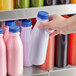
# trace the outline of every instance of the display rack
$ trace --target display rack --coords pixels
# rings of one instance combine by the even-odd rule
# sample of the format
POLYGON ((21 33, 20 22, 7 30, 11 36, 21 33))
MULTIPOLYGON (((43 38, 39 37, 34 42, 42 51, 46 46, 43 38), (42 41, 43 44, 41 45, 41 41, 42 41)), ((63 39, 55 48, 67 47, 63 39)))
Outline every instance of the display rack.
MULTIPOLYGON (((62 15, 69 14, 76 14, 76 4, 69 4, 65 5, 61 5, 49 6, 40 7, 32 8, 18 9, 6 11, 0 11, 0 21, 14 20, 23 19, 33 18, 37 16, 38 11, 46 11, 50 13, 48 14, 58 14, 62 15)), ((56 68, 56 66, 53 70, 49 71, 45 71, 38 68, 40 67, 32 66, 34 67, 31 67, 27 68, 29 67, 24 67, 24 71, 22 75, 19 76, 76 76, 76 67, 74 66, 69 66, 71 65, 67 66, 66 68, 63 68, 59 69, 61 68, 56 68)))

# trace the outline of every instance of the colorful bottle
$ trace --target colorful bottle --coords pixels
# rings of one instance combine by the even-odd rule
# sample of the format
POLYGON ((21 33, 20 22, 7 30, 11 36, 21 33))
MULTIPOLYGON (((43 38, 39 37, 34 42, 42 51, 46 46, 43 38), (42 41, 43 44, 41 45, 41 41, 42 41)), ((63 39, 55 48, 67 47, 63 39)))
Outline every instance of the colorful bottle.
POLYGON ((32 28, 32 24, 30 20, 24 20, 22 21, 21 30, 21 36, 20 34, 23 45, 23 60, 24 64, 23 62, 24 66, 28 66, 26 67, 31 66, 32 66, 31 59, 30 61, 31 57, 30 59, 31 55, 30 56, 31 48, 31 36, 32 28))
POLYGON ((76 3, 76 0, 71 0, 71 3, 76 3))
MULTIPOLYGON (((56 41, 55 54, 55 65, 60 68, 65 67, 68 65, 68 53, 69 39, 69 35, 64 35, 60 34, 56 36, 56 40, 54 41, 56 41)), ((63 16, 63 17, 67 18, 67 15, 63 16)))
MULTIPOLYGON (((55 44, 55 37, 50 37, 48 41, 48 45, 47 50, 46 59, 44 63, 45 64, 40 65, 40 69, 46 70, 50 70, 53 69, 54 65, 54 56, 55 44)), ((50 32, 50 34, 51 34, 51 33, 50 32)))
POLYGON ((7 21, 6 20, 5 25, 3 29, 4 35, 3 39, 4 37, 4 42, 6 43, 9 37, 9 27, 11 26, 15 26, 15 21, 7 21))
POLYGON ((7 72, 6 61, 6 49, 5 44, 3 38, 2 29, 0 27, 0 76, 6 76, 7 72))
POLYGON ((49 14, 48 13, 44 11, 39 11, 41 12, 38 12, 36 25, 35 26, 32 31, 31 45, 31 60, 32 64, 36 65, 40 65, 44 63, 45 62, 47 49, 49 36, 49 29, 48 28, 42 29, 38 29, 37 25, 43 22, 48 22, 49 20, 49 14))
POLYGON ((20 36, 19 30, 19 26, 11 26, 9 29, 9 37, 8 41, 6 45, 7 45, 7 49, 8 57, 7 56, 8 60, 8 74, 12 76, 17 76, 21 74, 22 74, 23 70, 23 47, 19 34, 20 36))
POLYGON ((56 4, 69 4, 70 2, 70 0, 60 0, 56 1, 59 3, 56 4))
POLYGON ((56 5, 58 0, 44 0, 44 4, 45 6, 56 5))
POLYGON ((39 7, 44 6, 44 0, 30 0, 30 6, 33 7, 39 7))
POLYGON ((14 0, 0 0, 0 10, 10 10, 14 9, 14 0))
POLYGON ((31 1, 27 0, 15 0, 15 8, 29 8, 29 4, 31 4, 29 2, 31 1))

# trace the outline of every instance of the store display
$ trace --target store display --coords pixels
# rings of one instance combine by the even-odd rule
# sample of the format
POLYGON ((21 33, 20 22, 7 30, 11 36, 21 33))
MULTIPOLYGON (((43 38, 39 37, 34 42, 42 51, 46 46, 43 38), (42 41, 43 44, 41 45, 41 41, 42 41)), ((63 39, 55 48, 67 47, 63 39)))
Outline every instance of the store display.
POLYGON ((30 1, 28 0, 15 0, 15 8, 29 8, 30 1))
POLYGON ((15 26, 15 21, 14 20, 12 21, 6 21, 4 26, 4 24, 3 25, 4 27, 3 28, 4 38, 3 36, 4 39, 5 44, 6 43, 9 37, 9 27, 11 26, 15 26))
POLYGON ((6 59, 6 47, 4 42, 3 37, 2 29, 0 27, 0 76, 6 76, 7 72, 6 59))
MULTIPOLYGON (((69 35, 64 35, 60 34, 56 36, 56 40, 54 41, 56 41, 55 54, 55 65, 60 68, 65 67, 68 65, 68 53, 69 39, 69 35)), ((69 18, 67 17, 69 16, 65 15, 62 17, 69 18)))
POLYGON ((0 0, 0 11, 3 10, 10 10, 14 9, 14 0, 0 0))
POLYGON ((23 70, 23 47, 19 34, 20 36, 19 30, 19 26, 11 26, 9 29, 9 38, 7 44, 6 43, 7 49, 7 53, 8 57, 7 55, 8 63, 8 74, 12 76, 17 76, 21 74, 22 74, 23 70))
POLYGON ((30 0, 30 7, 39 7, 44 6, 44 0, 30 0))
POLYGON ((30 52, 31 54, 30 50, 31 52, 31 36, 32 28, 32 24, 30 20, 24 20, 22 21, 21 30, 21 36, 20 34, 23 45, 23 62, 24 66, 28 66, 26 67, 31 66, 32 66, 32 64, 30 58, 31 60, 30 56, 31 58, 30 52))
POLYGON ((39 29, 38 30, 37 25, 43 22, 48 22, 49 16, 49 14, 47 12, 41 11, 39 12, 38 12, 36 25, 35 26, 32 31, 31 45, 31 61, 33 65, 40 65, 44 63, 46 56, 47 48, 49 36, 49 29, 47 28, 43 29, 39 29))

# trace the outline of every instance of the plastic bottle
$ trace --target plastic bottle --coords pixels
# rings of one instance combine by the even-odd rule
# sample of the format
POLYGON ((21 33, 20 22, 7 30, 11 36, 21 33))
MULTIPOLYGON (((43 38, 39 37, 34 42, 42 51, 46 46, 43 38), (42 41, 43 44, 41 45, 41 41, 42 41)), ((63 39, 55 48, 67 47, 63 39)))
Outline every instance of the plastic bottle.
POLYGON ((6 76, 7 72, 6 61, 6 49, 5 44, 3 38, 2 29, 0 27, 0 76, 6 76))
POLYGON ((44 0, 44 4, 45 6, 56 5, 57 4, 57 0, 44 0))
MULTIPOLYGON (((56 36, 56 40, 54 41, 56 41, 55 54, 55 65, 60 68, 65 67, 68 65, 68 53, 69 39, 69 35, 64 35, 60 34, 56 36)), ((66 15, 62 17, 68 18, 68 16, 66 15)))
POLYGON ((38 12, 36 25, 35 26, 32 31, 31 45, 31 60, 32 64, 36 65, 40 65, 43 64, 46 58, 47 47, 48 45, 49 33, 49 29, 47 28, 43 29, 39 29, 38 30, 37 25, 43 22, 48 22, 49 20, 49 14, 48 13, 44 11, 39 11, 41 12, 38 12))
POLYGON ((14 0, 0 0, 0 10, 10 10, 14 9, 14 0))
POLYGON ((30 0, 30 6, 33 7, 39 7, 44 6, 44 0, 30 0))
POLYGON ((76 0, 71 0, 71 3, 76 3, 76 0))
POLYGON ((5 22, 5 26, 3 25, 5 27, 3 27, 4 39, 5 44, 6 43, 8 39, 9 35, 9 27, 11 26, 15 26, 15 21, 7 21, 5 22))
POLYGON ((29 2, 31 1, 27 0, 15 0, 15 8, 29 8, 29 4, 31 4, 29 2))
POLYGON ((8 62, 8 74, 12 76, 17 76, 21 74, 22 74, 23 70, 23 47, 19 34, 20 36, 19 30, 19 26, 11 26, 9 29, 9 37, 8 41, 6 45, 7 45, 7 49, 8 57, 7 56, 8 62))
POLYGON ((32 24, 30 20, 24 20, 22 21, 21 30, 21 36, 20 34, 23 45, 23 60, 24 64, 23 62, 24 66, 30 67, 28 66, 32 66, 32 64, 30 58, 31 44, 31 36, 32 28, 32 24))
MULTIPOLYGON (((50 70, 53 69, 54 65, 54 56, 55 44, 55 37, 49 37, 47 50, 46 59, 44 63, 45 64, 40 65, 40 69, 46 70, 50 70)), ((51 35, 51 32, 50 33, 51 35)))
POLYGON ((56 4, 69 4, 70 2, 70 0, 60 0, 56 1, 59 3, 56 4))

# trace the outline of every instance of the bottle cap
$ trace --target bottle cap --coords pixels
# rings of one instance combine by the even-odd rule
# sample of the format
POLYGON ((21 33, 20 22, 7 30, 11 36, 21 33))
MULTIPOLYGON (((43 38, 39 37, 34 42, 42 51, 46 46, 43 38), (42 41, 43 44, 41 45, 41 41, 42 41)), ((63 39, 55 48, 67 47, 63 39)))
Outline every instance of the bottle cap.
POLYGON ((4 33, 3 32, 1 27, 0 30, 0 34, 4 33))
POLYGON ((6 21, 5 24, 7 26, 15 26, 15 21, 13 20, 11 21, 6 21))
POLYGON ((9 28, 9 32, 14 33, 16 33, 20 31, 20 30, 19 26, 10 26, 9 28))
POLYGON ((22 27, 28 27, 32 26, 32 24, 31 20, 23 20, 22 23, 22 27))
POLYGON ((42 11, 38 12, 38 13, 37 17, 41 19, 49 19, 49 15, 48 12, 42 11))

